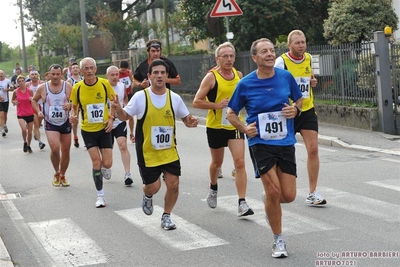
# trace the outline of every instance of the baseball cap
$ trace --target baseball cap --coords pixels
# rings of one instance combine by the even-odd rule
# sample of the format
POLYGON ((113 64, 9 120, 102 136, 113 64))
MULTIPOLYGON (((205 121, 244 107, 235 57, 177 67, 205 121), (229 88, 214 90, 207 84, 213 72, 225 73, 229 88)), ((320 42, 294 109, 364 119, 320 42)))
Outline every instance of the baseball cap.
POLYGON ((75 62, 77 60, 75 58, 71 58, 70 57, 69 62, 75 62))

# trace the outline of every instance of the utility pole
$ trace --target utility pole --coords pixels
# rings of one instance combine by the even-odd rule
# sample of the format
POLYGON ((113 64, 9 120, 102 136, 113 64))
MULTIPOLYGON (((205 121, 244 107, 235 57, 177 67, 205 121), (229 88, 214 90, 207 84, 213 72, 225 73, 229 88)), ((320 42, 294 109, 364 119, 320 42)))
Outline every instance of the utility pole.
POLYGON ((84 0, 79 0, 80 10, 81 23, 82 33, 82 37, 83 53, 83 57, 88 57, 89 55, 88 40, 87 31, 86 16, 85 11, 85 7, 84 0))
POLYGON ((372 52, 375 57, 376 74, 377 84, 379 120, 380 128, 383 133, 395 135, 396 133, 394 117, 393 100, 392 94, 390 62, 389 57, 389 43, 387 38, 385 38, 384 32, 380 31, 374 31, 373 51, 372 52))
POLYGON ((26 72, 27 68, 27 63, 26 48, 25 43, 24 28, 23 17, 22 0, 19 0, 18 4, 19 4, 20 9, 20 13, 21 29, 22 41, 23 57, 23 61, 24 67, 23 67, 26 72))
POLYGON ((164 10, 164 16, 165 26, 166 42, 167 53, 168 57, 170 55, 170 51, 169 36, 168 18, 167 5, 166 0, 163 0, 164 10))

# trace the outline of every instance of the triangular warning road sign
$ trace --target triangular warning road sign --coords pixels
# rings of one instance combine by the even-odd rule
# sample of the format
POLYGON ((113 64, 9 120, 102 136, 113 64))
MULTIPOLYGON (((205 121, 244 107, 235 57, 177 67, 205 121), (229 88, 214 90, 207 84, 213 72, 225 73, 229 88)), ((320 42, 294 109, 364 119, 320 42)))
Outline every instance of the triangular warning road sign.
POLYGON ((210 15, 210 17, 217 17, 232 16, 236 16, 241 15, 244 13, 242 11, 234 0, 217 0, 217 1, 210 15))

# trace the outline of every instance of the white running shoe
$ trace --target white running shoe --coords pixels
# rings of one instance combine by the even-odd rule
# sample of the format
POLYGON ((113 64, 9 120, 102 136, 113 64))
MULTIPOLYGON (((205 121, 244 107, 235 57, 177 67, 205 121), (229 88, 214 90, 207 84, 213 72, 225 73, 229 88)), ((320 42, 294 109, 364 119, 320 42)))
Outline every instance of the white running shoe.
POLYGON ((207 203, 210 208, 216 208, 217 204, 217 192, 219 191, 215 190, 214 190, 210 188, 209 191, 207 198, 207 203))
POLYGON ((146 197, 145 194, 143 194, 142 207, 143 212, 147 215, 151 215, 153 212, 153 199, 151 198, 146 197))
POLYGON ((306 199, 306 203, 317 206, 318 205, 324 205, 328 202, 315 190, 314 192, 308 194, 307 198, 306 199))
POLYGON ((99 208, 106 207, 106 205, 105 198, 102 196, 98 196, 97 199, 95 206, 96 204, 96 208, 99 208))
POLYGON ((222 170, 223 169, 219 168, 218 178, 223 178, 222 170))
POLYGON ((101 172, 104 179, 109 180, 111 179, 111 169, 108 169, 104 167, 101 167, 101 172))
POLYGON ((176 229, 176 227, 175 223, 172 222, 169 214, 165 214, 162 216, 161 223, 161 228, 163 228, 165 230, 172 230, 176 229))
POLYGON ((254 212, 249 206, 246 201, 241 201, 239 206, 238 209, 238 217, 253 215, 254 213, 254 212))
POLYGON ((279 239, 277 241, 273 243, 272 252, 272 257, 277 258, 287 257, 288 255, 286 248, 285 240, 279 239))

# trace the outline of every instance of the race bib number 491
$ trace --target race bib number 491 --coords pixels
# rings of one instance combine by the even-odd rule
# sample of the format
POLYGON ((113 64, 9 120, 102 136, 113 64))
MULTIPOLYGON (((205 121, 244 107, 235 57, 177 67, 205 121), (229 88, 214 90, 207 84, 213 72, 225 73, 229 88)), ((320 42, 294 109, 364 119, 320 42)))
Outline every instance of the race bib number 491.
POLYGON ((258 124, 259 129, 260 137, 265 140, 279 140, 284 139, 287 135, 287 121, 285 117, 283 115, 281 111, 276 111, 278 112, 274 112, 262 113, 258 115, 259 125, 258 124))

